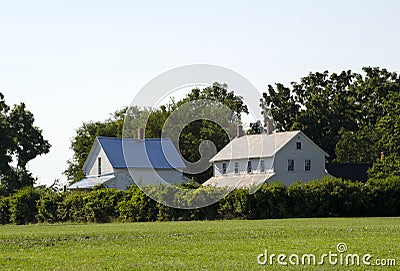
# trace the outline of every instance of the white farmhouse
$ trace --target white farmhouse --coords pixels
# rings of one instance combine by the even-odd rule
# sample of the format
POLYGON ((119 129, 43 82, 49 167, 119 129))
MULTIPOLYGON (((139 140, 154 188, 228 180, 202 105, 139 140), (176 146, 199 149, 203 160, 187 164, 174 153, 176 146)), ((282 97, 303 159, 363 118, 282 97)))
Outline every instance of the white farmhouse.
POLYGON ((236 138, 234 139, 210 160, 213 166, 214 176, 205 182, 203 185, 210 185, 220 187, 245 187, 258 186, 267 181, 280 181, 286 185, 289 185, 297 180, 304 181, 308 181, 321 178, 326 175, 325 166, 325 159, 328 155, 301 131, 289 131, 291 132, 268 133, 253 135, 242 135, 239 131, 236 138))
MULTIPOLYGON (((105 187, 126 190, 128 187, 136 182, 141 182, 145 184, 152 184, 161 183, 165 181, 169 183, 178 183, 183 181, 183 175, 181 169, 185 168, 185 165, 171 140, 167 139, 160 139, 146 138, 136 139, 132 138, 128 139, 115 138, 111 137, 97 137, 85 162, 83 168, 85 174, 85 178, 71 185, 67 188, 71 190, 87 190, 101 184, 105 187)), ((143 132, 137 133, 143 135, 143 132)))

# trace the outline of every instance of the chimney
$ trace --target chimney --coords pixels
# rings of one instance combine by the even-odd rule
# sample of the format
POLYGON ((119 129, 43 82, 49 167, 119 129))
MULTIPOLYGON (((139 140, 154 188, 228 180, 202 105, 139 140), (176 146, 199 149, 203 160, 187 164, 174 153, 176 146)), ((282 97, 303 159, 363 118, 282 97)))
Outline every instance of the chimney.
POLYGON ((142 140, 144 139, 144 135, 145 129, 143 128, 138 128, 137 135, 137 139, 142 140))
POLYGON ((267 135, 272 134, 274 128, 273 127, 273 123, 272 119, 267 119, 266 128, 266 133, 269 134, 267 135))
POLYGON ((236 137, 238 138, 243 136, 244 134, 243 127, 242 125, 238 125, 237 128, 237 132, 236 137))

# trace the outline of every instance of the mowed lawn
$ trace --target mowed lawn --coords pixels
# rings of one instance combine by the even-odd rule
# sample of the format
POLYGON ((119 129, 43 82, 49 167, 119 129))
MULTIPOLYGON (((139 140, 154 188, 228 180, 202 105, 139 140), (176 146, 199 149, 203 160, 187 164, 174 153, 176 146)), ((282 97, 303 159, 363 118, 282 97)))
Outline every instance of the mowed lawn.
POLYGON ((328 218, 326 219, 290 219, 247 221, 241 220, 137 223, 31 225, 22 226, 10 225, 0 226, 0 270, 288 270, 400 270, 400 218, 328 218), (374 264, 376 259, 396 259, 397 266, 387 267, 368 266, 362 265, 356 266, 330 265, 327 258, 324 265, 306 265, 294 266, 288 262, 288 266, 279 266, 275 257, 273 264, 261 265, 257 262, 258 255, 268 250, 269 254, 303 255, 312 253, 318 257, 323 254, 338 253, 336 245, 344 242, 347 246, 347 253, 356 253, 362 256, 367 253, 372 255, 370 262, 374 264))

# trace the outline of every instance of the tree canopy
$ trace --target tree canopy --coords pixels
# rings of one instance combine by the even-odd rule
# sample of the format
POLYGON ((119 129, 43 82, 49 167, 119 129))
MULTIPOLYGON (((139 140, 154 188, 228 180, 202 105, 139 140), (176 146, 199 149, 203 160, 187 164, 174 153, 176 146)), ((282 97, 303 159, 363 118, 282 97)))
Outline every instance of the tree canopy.
POLYGON ((278 131, 301 130, 328 153, 331 161, 345 163, 374 163, 380 157, 380 153, 383 152, 388 155, 400 155, 400 120, 399 116, 400 108, 400 77, 396 72, 392 72, 376 67, 364 67, 362 74, 346 71, 339 73, 320 72, 312 73, 305 77, 301 78, 299 82, 292 82, 290 88, 278 83, 274 86, 269 85, 267 92, 263 93, 260 104, 265 116, 272 115, 278 131))
MULTIPOLYGON (((185 114, 189 115, 200 110, 196 104, 190 104, 194 101, 205 100, 217 103, 218 102, 224 105, 230 109, 232 113, 229 117, 232 123, 240 118, 241 113, 248 113, 247 107, 244 103, 242 97, 235 95, 233 91, 229 91, 226 84, 215 83, 203 89, 194 88, 182 99, 178 101, 171 100, 167 104, 151 110, 147 108, 130 107, 128 111, 124 108, 116 112, 107 120, 94 122, 85 122, 76 130, 76 134, 71 142, 71 148, 74 152, 72 159, 68 161, 68 167, 65 173, 71 183, 78 181, 84 177, 82 170, 83 165, 88 155, 96 136, 101 136, 122 137, 123 132, 125 137, 136 137, 135 131, 139 128, 145 128, 145 134, 146 138, 161 138, 164 126, 169 116, 179 108, 185 108, 185 114), (124 119, 125 121, 125 128, 123 129, 124 119)), ((184 127, 177 127, 183 129, 179 136, 179 140, 176 147, 187 161, 193 162, 198 161, 201 157, 199 150, 199 146, 203 141, 210 140, 215 144, 217 151, 221 149, 229 142, 229 138, 224 129, 214 122, 205 120, 196 120, 185 124, 184 127)), ((199 182, 203 182, 210 177, 212 173, 211 168, 201 174, 189 175, 199 182)), ((210 108, 211 103, 207 104, 209 112, 215 111, 215 108, 210 108)))
MULTIPOLYGON (((349 70, 338 73, 314 72, 287 86, 283 84, 268 85, 268 91, 263 94, 259 104, 266 120, 273 119, 277 131, 301 130, 330 155, 329 161, 343 163, 381 163, 392 161, 392 157, 400 157, 400 77, 397 73, 376 67, 364 67, 361 74, 349 70), (379 160, 382 152, 386 155, 387 159, 379 160)), ((188 115, 203 108, 192 101, 209 100, 221 103, 232 110, 231 122, 240 121, 241 113, 249 113, 242 98, 229 90, 226 84, 215 83, 203 89, 193 88, 182 100, 172 101, 155 109, 133 107, 127 112, 125 108, 115 113, 104 122, 85 122, 76 132, 71 144, 74 154, 65 173, 72 183, 84 177, 81 169, 96 136, 110 136, 121 137, 123 132, 128 134, 123 136, 130 137, 135 136, 136 128, 146 127, 146 138, 156 138, 161 137, 165 123, 176 110, 184 105, 189 105, 184 114, 188 115), (124 123, 128 128, 121 131, 126 115, 132 120, 124 123)), ((214 122, 206 119, 202 119, 186 123, 182 128, 177 146, 183 157, 190 162, 198 161, 201 157, 199 150, 201 143, 208 140, 214 142, 217 152, 229 142, 229 137, 224 129, 214 122)), ((260 121, 251 124, 247 134, 262 133, 264 128, 260 121)), ((213 173, 209 170, 191 177, 201 183, 213 173)), ((389 165, 384 165, 387 172, 389 165)), ((0 103, 0 111, 4 107, 0 103)), ((375 168, 383 168, 379 165, 375 168)), ((0 133, 2 127, 0 122, 0 133)))
POLYGON ((34 124, 35 119, 32 113, 26 109, 26 105, 22 103, 14 105, 11 109, 6 103, 1 92, 0 94, 0 178, 2 194, 12 193, 15 190, 28 185, 33 185, 34 179, 27 168, 28 162, 40 155, 48 153, 51 146, 48 141, 43 138, 42 130, 34 124))

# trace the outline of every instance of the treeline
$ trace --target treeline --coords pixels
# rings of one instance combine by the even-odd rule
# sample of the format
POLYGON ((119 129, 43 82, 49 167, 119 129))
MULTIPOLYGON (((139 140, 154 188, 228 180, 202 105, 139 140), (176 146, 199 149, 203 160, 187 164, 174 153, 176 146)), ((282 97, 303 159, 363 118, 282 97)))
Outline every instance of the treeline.
POLYGON ((400 157, 400 90, 400 75, 396 72, 389 71, 383 68, 375 67, 364 67, 360 74, 349 70, 338 73, 322 72, 313 72, 286 86, 279 83, 268 86, 268 91, 264 93, 261 102, 262 112, 266 118, 273 118, 277 131, 301 130, 320 147, 329 154, 328 162, 347 163, 358 163, 375 164, 383 153, 386 157, 382 163, 384 167, 398 170, 398 162, 393 164, 392 161, 398 161, 400 157))
MULTIPOLYGON (((0 223, 4 224, 13 223, 13 224, 71 222, 155 221, 198 220, 231 219, 258 219, 281 218, 321 217, 391 216, 400 216, 400 176, 376 180, 370 180, 366 183, 349 181, 331 177, 326 177, 319 181, 314 181, 306 183, 297 182, 287 187, 280 183, 264 184, 255 194, 249 194, 248 189, 237 189, 231 192, 227 197, 212 205, 197 209, 177 209, 168 207, 153 200, 147 196, 138 187, 132 187, 126 191, 100 188, 89 192, 68 192, 60 193, 49 190, 27 187, 10 196, 0 198, 0 223)), ((200 187, 207 193, 213 192, 207 188, 200 187)), ((188 197, 180 201, 191 201, 188 197)))
MULTIPOLYGON (((251 134, 263 132, 265 123, 272 119, 276 132, 297 130, 301 130, 320 147, 329 154, 328 162, 360 164, 373 164, 376 170, 368 176, 383 178, 390 176, 400 175, 400 108, 400 74, 378 67, 364 67, 361 73, 350 71, 343 71, 338 73, 322 72, 312 72, 289 85, 278 83, 269 86, 260 99, 260 110, 265 119, 250 124, 250 129, 245 132, 251 134)), ((232 109, 231 122, 237 123, 242 115, 249 112, 244 99, 228 89, 228 85, 215 82, 212 86, 201 89, 192 89, 183 99, 176 101, 172 100, 167 104, 151 110, 137 107, 125 108, 114 113, 106 121, 85 122, 77 130, 71 142, 73 156, 69 161, 65 174, 71 183, 81 180, 84 176, 82 168, 96 136, 105 136, 122 137, 124 124, 129 137, 138 127, 146 128, 145 137, 160 137, 166 120, 182 106, 201 99, 216 101, 232 109)), ((211 140, 219 152, 229 141, 226 131, 213 122, 204 119, 189 123, 181 132, 177 149, 187 161, 194 162, 200 160, 199 145, 206 140, 211 140)), ((213 175, 211 169, 200 174, 187 176, 200 184, 213 175)), ((194 112, 201 110, 193 104, 193 108, 185 108, 194 112)))
MULTIPOLYGON (((116 111, 106 121, 85 122, 76 130, 76 134, 71 141, 71 149, 73 153, 73 157, 67 161, 68 167, 64 173, 71 184, 80 180, 85 176, 82 169, 96 136, 123 137, 136 137, 137 128, 145 128, 145 138, 161 138, 162 132, 167 132, 163 135, 172 138, 179 137, 179 143, 176 147, 184 159, 192 163, 198 161, 202 158, 198 148, 203 141, 209 140, 213 142, 218 152, 231 141, 226 131, 235 132, 242 113, 249 114, 248 109, 242 97, 229 90, 227 85, 216 82, 214 84, 203 89, 193 88, 185 97, 178 101, 170 100, 167 104, 153 109, 134 106, 116 111), (219 125, 209 119, 214 115, 219 121, 219 125), (167 126, 166 122, 172 113, 175 113, 167 126), (200 119, 192 120, 192 116, 204 116, 200 119), (222 103, 230 112, 220 106, 222 103), (174 134, 179 130, 181 134, 174 134)), ((194 179, 197 183, 202 183, 212 176, 212 169, 210 168, 199 174, 186 174, 190 179, 194 179)))

